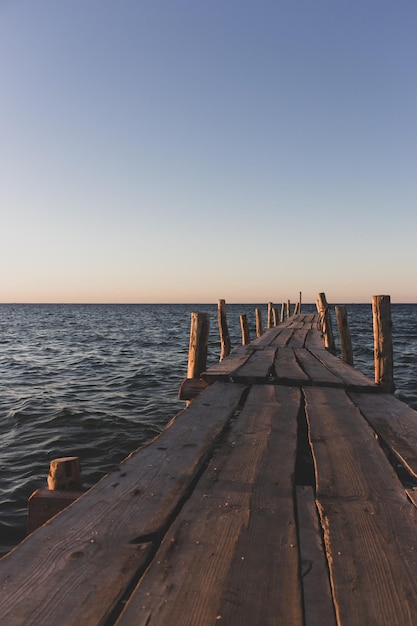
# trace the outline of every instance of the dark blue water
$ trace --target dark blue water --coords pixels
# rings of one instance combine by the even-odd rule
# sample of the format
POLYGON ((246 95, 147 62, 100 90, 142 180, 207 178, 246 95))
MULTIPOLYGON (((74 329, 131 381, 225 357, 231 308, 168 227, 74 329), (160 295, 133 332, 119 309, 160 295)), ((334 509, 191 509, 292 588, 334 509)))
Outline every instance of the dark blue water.
MULTIPOLYGON (((218 361, 219 349, 216 305, 0 305, 0 555, 24 538, 28 497, 36 488, 45 487, 50 460, 59 456, 80 456, 84 483, 87 488, 113 468, 128 454, 161 431, 165 425, 185 404, 177 399, 178 387, 186 374, 191 310, 209 311, 211 322, 211 336, 209 348, 209 365, 218 361)), ((417 409, 417 305, 392 305, 396 394, 417 409)), ((347 309, 354 350, 355 366, 373 378, 373 342, 371 305, 348 305, 347 309)), ((256 305, 227 305, 228 323, 233 346, 240 344, 239 314, 247 313, 253 338, 256 305)), ((266 325, 266 305, 259 305, 266 325)), ((314 307, 306 305, 303 310, 315 311, 314 307)))

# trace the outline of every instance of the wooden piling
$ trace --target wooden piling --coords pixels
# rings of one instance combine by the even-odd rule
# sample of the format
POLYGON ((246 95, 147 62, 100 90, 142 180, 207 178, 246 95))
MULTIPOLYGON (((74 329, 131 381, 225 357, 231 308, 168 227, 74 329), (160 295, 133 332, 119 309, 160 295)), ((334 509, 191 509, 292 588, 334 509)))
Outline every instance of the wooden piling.
POLYGON ((331 322, 330 310, 324 293, 319 293, 317 299, 316 304, 318 311, 320 319, 321 329, 323 334, 325 347, 332 353, 335 354, 336 352, 334 339, 331 322))
POLYGON ((187 378, 199 378, 201 373, 206 370, 207 360, 207 355, 209 332, 209 313, 191 312, 191 318, 190 339, 188 361, 187 378))
POLYGON ((288 319, 291 315, 291 303, 289 299, 288 298, 286 305, 286 315, 288 319))
POLYGON ((225 299, 218 300, 218 322, 220 337, 220 344, 221 348, 220 355, 220 361, 230 354, 231 347, 231 343, 228 329, 226 313, 226 308, 225 299))
POLYGON ((375 382, 380 386, 382 390, 388 393, 393 393, 395 389, 393 373, 393 355, 392 328, 390 296, 384 295, 372 296, 374 343, 375 382))
POLYGON ((55 459, 50 462, 50 467, 47 480, 48 488, 51 490, 81 490, 82 486, 80 462, 78 457, 74 456, 70 457, 64 457, 55 459))
POLYGON ((272 311, 273 307, 273 303, 271 302, 268 303, 267 322, 267 327, 268 329, 272 328, 273 324, 272 311))
POLYGON ((285 303, 282 303, 281 307, 280 322, 281 324, 285 319, 285 303))
POLYGON ((350 365, 353 365, 353 354, 351 338, 348 326, 347 314, 346 307, 342 305, 336 305, 335 308, 336 317, 340 340, 341 350, 341 359, 350 365))
POLYGON ((275 328, 278 324, 278 318, 277 311, 275 307, 272 308, 273 325, 275 328))
POLYGON ((42 488, 35 490, 29 498, 28 505, 27 530, 29 534, 41 526, 76 500, 82 495, 83 489, 79 457, 73 456, 71 457, 63 457, 55 459, 50 462, 50 467, 47 479, 48 489, 42 488))
POLYGON ((208 384, 200 378, 201 373, 206 370, 209 333, 209 313, 192 312, 191 317, 190 340, 189 347, 187 377, 185 378, 180 387, 178 395, 179 399, 189 401, 198 395, 208 384))
POLYGON ((246 345, 250 343, 250 334, 248 322, 246 314, 242 314, 241 316, 240 314, 240 321, 242 336, 242 345, 246 345))
POLYGON ((262 319, 261 310, 258 308, 255 309, 256 327, 256 336, 259 337, 263 334, 262 323, 262 319))

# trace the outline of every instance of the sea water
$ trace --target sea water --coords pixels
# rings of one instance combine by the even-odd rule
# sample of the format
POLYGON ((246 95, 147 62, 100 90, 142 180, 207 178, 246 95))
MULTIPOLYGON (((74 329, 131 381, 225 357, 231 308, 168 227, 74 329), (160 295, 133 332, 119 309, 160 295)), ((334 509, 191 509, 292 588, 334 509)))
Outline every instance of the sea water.
MULTIPOLYGON (((28 498, 35 489, 45 487, 50 461, 60 456, 80 456, 84 487, 90 487, 131 452, 159 433, 167 423, 185 404, 178 400, 178 388, 186 375, 191 311, 202 311, 210 313, 210 334, 208 366, 218 361, 220 352, 216 305, 38 305, 9 304, 0 306, 0 554, 7 552, 25 536, 28 498)), ((417 305, 392 304, 396 395, 417 410, 417 305)), ((372 310, 370 305, 346 305, 356 368, 373 378, 373 347, 372 310)), ((261 308, 264 326, 266 327, 267 305, 235 305, 227 305, 227 319, 233 347, 241 342, 239 314, 247 313, 252 338, 255 338, 255 308, 261 308)), ((312 305, 304 305, 303 312, 316 311, 312 305)), ((337 344, 337 331, 333 312, 333 327, 337 344)))

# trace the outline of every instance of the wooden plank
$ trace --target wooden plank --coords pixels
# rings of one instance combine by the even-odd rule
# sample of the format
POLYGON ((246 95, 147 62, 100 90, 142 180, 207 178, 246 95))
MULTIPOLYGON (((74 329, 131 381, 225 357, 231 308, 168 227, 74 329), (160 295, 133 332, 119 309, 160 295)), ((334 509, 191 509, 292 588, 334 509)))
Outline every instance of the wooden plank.
POLYGON ((289 341, 288 340, 287 346, 291 348, 300 348, 304 347, 305 342, 309 329, 304 326, 303 325, 300 329, 295 329, 293 334, 289 341))
POLYGON ((169 426, 156 440, 128 457, 118 470, 108 475, 64 511, 36 531, 14 550, 0 560, 1 615, 2 623, 11 624, 53 626, 57 624, 95 626, 104 622, 122 597, 131 581, 142 572, 149 560, 150 551, 163 533, 187 495, 193 482, 202 470, 220 435, 240 404, 244 386, 218 383, 204 390, 169 426))
POLYGON ((313 489, 307 486, 298 486, 296 490, 298 529, 300 552, 305 621, 305 626, 336 626, 334 607, 331 592, 328 567, 323 544, 313 489))
POLYGON ((263 347, 271 344, 278 335, 282 332, 282 328, 278 326, 267 330, 261 336, 256 338, 255 340, 251 342, 250 347, 252 348, 256 346, 259 347, 263 347))
POLYGON ((296 359, 295 354, 293 349, 280 347, 277 351, 274 363, 275 376, 277 384, 285 384, 299 386, 308 385, 312 383, 306 373, 301 368, 296 359))
POLYGON ((226 382, 230 380, 234 372, 248 360, 253 351, 250 348, 250 346, 239 346, 232 350, 229 356, 225 357, 222 361, 212 366, 201 374, 201 378, 210 383, 218 381, 226 382))
POLYGON ((372 395, 351 393, 349 395, 387 447, 404 466, 414 478, 417 478, 417 412, 391 394, 384 394, 372 395))
POLYGON ((318 350, 324 350, 324 345, 323 338, 320 332, 317 328, 311 328, 308 333, 305 343, 304 347, 313 351, 318 350))
POLYGON ((303 625, 293 493, 293 479, 296 451, 297 416, 300 405, 300 390, 263 385, 253 387, 240 416, 188 501, 170 529, 153 561, 118 621, 117 626, 208 626, 216 623, 239 626, 303 625))
POLYGON ((317 314, 311 313, 309 314, 303 314, 304 316, 304 322, 307 323, 315 324, 317 320, 317 314))
POLYGON ((401 484, 390 465, 372 430, 342 389, 305 388, 306 409, 317 482, 316 498, 324 534, 338 625, 361 626, 372 623, 381 626, 414 626, 417 606, 417 511, 407 498, 401 484))
POLYGON ((263 350, 254 352, 248 361, 233 374, 233 381, 240 383, 249 384, 264 383, 270 381, 271 376, 270 375, 273 369, 276 348, 267 346, 263 350))
POLYGON ((335 375, 341 380, 346 388, 350 390, 372 392, 380 392, 379 387, 373 381, 363 374, 337 357, 333 355, 325 349, 319 350, 312 350, 315 357, 319 360, 335 375))
POLYGON ((280 333, 277 336, 271 343, 271 345, 282 347, 286 346, 293 335, 294 331, 294 329, 290 328, 282 328, 280 333))
POLYGON ((295 348, 294 352, 297 359, 303 369, 311 380, 313 385, 337 387, 342 387, 344 384, 340 378, 328 370, 326 366, 307 350, 295 348))

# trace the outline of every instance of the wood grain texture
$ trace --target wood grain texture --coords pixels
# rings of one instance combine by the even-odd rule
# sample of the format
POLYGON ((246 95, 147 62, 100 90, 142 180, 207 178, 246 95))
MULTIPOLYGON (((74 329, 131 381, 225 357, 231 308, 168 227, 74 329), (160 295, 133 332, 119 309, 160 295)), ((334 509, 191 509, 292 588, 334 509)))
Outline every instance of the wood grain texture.
POLYGON ((221 623, 231 626, 277 625, 296 626, 303 625, 293 494, 293 478, 296 448, 297 415, 300 407, 300 390, 263 385, 252 389, 242 412, 217 454, 165 538, 156 556, 118 621, 118 626, 179 626, 205 626, 221 623))
POLYGON ((370 624, 381 626, 410 626, 415 624, 417 606, 417 511, 407 498, 403 488, 376 439, 372 430, 342 389, 305 388, 306 408, 316 474, 317 488, 316 497, 324 533, 338 624, 352 626, 370 624))
POLYGON ((403 464, 413 477, 417 479, 417 412, 390 394, 379 394, 370 396, 366 394, 350 393, 350 397, 370 424, 387 447, 395 456, 399 462, 403 464))
POLYGON ((218 383, 204 390, 187 410, 182 412, 156 440, 129 456, 118 471, 112 472, 65 510, 31 535, 16 549, 0 560, 1 617, 3 624, 56 626, 56 624, 94 626, 104 622, 132 579, 146 566, 153 543, 157 541, 188 493, 192 482, 197 476, 225 427, 239 405, 244 390, 243 386, 218 383))

